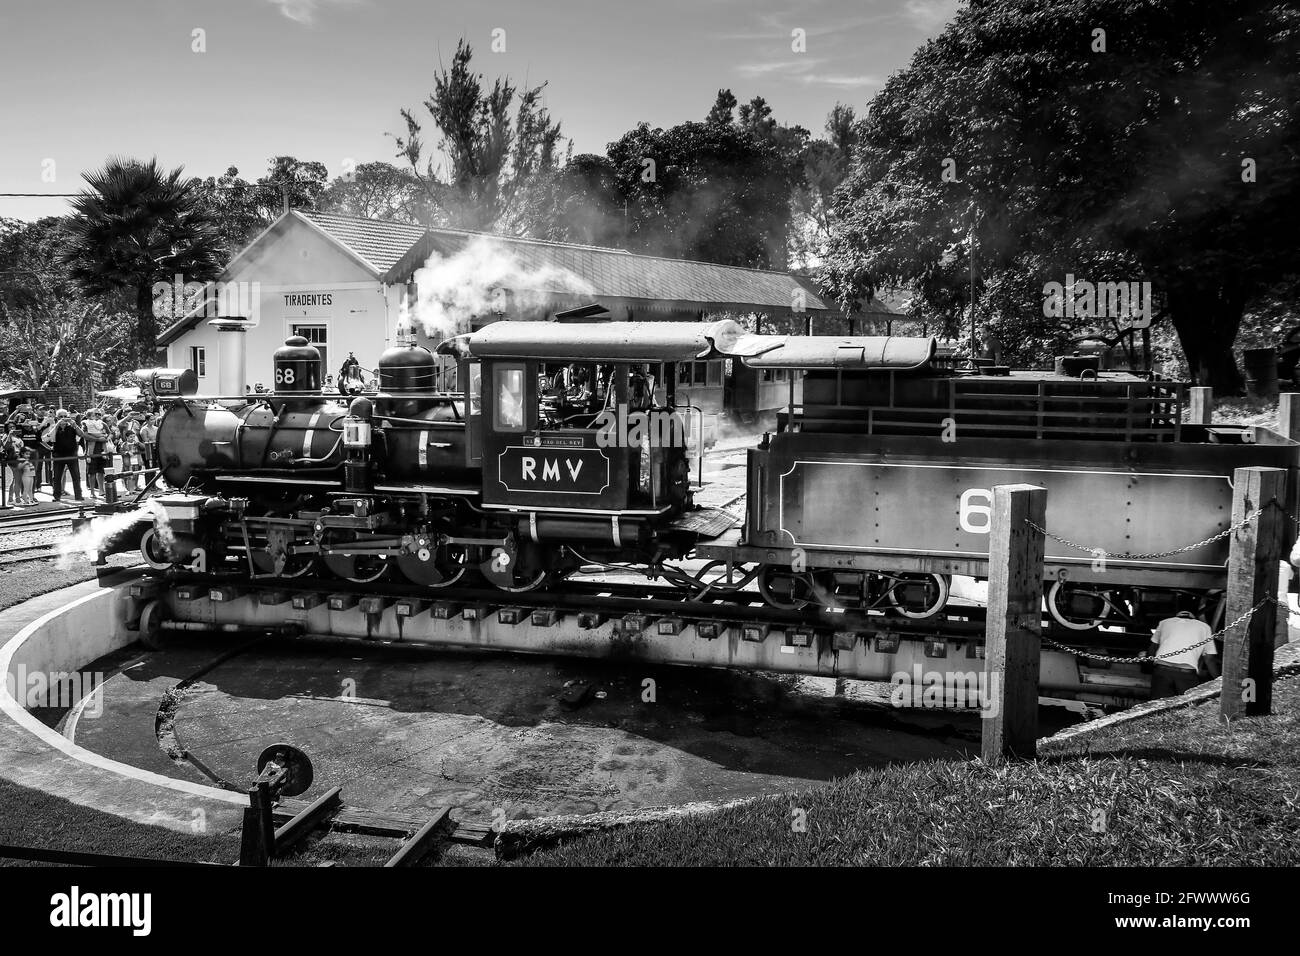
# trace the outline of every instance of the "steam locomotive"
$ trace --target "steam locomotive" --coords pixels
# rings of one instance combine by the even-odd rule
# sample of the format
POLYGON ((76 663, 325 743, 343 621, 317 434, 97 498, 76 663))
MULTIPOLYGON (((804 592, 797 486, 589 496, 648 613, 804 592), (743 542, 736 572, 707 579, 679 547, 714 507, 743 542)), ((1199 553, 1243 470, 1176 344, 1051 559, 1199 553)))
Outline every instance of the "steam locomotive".
POLYGON ((377 391, 348 397, 323 395, 319 352, 301 338, 291 338, 274 355, 275 390, 269 394, 198 397, 182 373, 156 369, 142 378, 164 409, 157 440, 161 474, 172 490, 157 496, 140 551, 153 568, 288 579, 325 572, 360 585, 397 575, 418 592, 483 581, 507 593, 550 588, 580 568, 632 569, 679 584, 700 584, 706 569, 728 568, 731 586, 755 585, 765 602, 787 611, 879 611, 924 621, 945 611, 955 575, 986 578, 991 491, 995 484, 1027 482, 1048 487, 1046 586, 1050 616, 1063 631, 1088 631, 1109 623, 1145 628, 1191 598, 1212 618, 1221 611, 1228 541, 1214 538, 1231 524, 1233 469, 1249 465, 1300 467, 1300 446, 1264 428, 1182 424, 1181 386, 1139 374, 1104 371, 1084 356, 1047 371, 957 367, 927 338, 757 335, 725 320, 713 323, 499 322, 437 346, 458 367, 458 391, 434 389, 437 355, 403 341, 379 358, 377 391), (730 362, 792 383, 774 433, 748 450, 744 521, 721 509, 695 505, 703 417, 680 386, 681 371, 701 362, 730 362), (662 363, 667 381, 646 385, 646 371, 662 363), (682 570, 688 557, 708 562, 700 572, 682 570))

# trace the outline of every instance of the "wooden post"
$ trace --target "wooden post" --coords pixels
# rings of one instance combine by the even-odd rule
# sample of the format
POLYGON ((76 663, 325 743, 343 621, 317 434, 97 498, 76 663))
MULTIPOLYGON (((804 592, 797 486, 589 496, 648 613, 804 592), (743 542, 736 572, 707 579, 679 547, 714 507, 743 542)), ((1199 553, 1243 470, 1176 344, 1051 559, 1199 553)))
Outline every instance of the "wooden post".
POLYGON ((1045 528, 1046 489, 1026 484, 994 486, 989 548, 988 599, 985 639, 985 672, 993 709, 982 721, 982 757, 987 764, 1009 759, 1030 759, 1036 756, 1044 548, 1044 534, 1029 527, 1026 520, 1045 528))
MULTIPOLYGON (((1297 527, 1294 521, 1284 518, 1283 522, 1282 559, 1279 563, 1279 586, 1276 629, 1274 644, 1278 648, 1289 641, 1290 610, 1287 599, 1291 577, 1295 573, 1289 562, 1289 555, 1296 542, 1297 527)), ((1289 440, 1300 442, 1300 392, 1280 392, 1279 397, 1279 419, 1278 432, 1289 440)), ((1286 498, 1281 500, 1290 514, 1297 514, 1297 503, 1300 499, 1295 490, 1288 487, 1286 498)))
POLYGON ((1211 425, 1213 410, 1213 389, 1209 387, 1192 387, 1189 389, 1190 395, 1190 410, 1188 424, 1211 425))
MULTIPOLYGON (((1260 517, 1236 531, 1231 537, 1226 594, 1225 627, 1262 601, 1277 598, 1278 562, 1282 556, 1283 522, 1288 520, 1278 504, 1284 503, 1286 471, 1278 468, 1252 467, 1235 469, 1232 523, 1236 525, 1262 506, 1260 517)), ((1223 635, 1221 715, 1225 720, 1247 715, 1267 715, 1271 710, 1273 648, 1277 617, 1274 608, 1265 603, 1252 617, 1247 626, 1232 627, 1223 635)))
POLYGON ((1281 392, 1279 396, 1279 433, 1293 441, 1300 441, 1300 393, 1294 392, 1281 392))

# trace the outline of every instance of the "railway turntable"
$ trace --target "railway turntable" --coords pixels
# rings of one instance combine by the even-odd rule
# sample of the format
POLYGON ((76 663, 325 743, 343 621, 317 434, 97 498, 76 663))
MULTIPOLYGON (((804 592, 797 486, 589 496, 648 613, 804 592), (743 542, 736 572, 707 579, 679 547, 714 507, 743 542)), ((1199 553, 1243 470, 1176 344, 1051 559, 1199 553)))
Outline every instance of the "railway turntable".
POLYGON ((722 323, 498 322, 438 346, 458 364, 458 391, 434 391, 434 354, 404 341, 380 358, 377 391, 342 400, 319 392, 319 356, 306 341, 290 340, 276 355, 277 389, 271 394, 198 396, 167 388, 168 372, 145 373, 164 412, 158 439, 161 473, 171 489, 150 499, 136 526, 145 559, 168 586, 142 626, 155 639, 169 628, 275 618, 315 634, 593 656, 635 654, 659 661, 885 680, 915 667, 964 674, 982 658, 981 582, 987 578, 992 486, 1024 482, 1048 488, 1045 622, 1056 641, 1097 653, 1044 652, 1041 683, 1044 696, 1110 706, 1146 696, 1149 679, 1138 664, 1103 660, 1141 652, 1156 621, 1191 603, 1214 628, 1222 624, 1234 469, 1253 465, 1284 468, 1290 477, 1284 506, 1294 515, 1300 445, 1264 427, 1184 424, 1182 385, 1144 373, 1101 369, 1095 357, 1071 357, 1049 372, 958 366, 928 338, 759 335, 722 323), (701 415, 671 370, 694 361, 724 361, 788 375, 788 402, 772 432, 747 449, 743 485, 730 500, 709 499, 701 415))

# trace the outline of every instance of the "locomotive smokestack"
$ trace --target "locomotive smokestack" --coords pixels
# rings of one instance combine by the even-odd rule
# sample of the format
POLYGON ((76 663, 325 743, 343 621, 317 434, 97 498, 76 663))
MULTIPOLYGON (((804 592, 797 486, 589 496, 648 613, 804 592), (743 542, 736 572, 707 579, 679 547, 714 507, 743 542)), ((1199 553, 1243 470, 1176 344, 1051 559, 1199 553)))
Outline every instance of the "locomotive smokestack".
POLYGON ((237 396, 245 394, 247 382, 245 338, 247 323, 243 318, 228 317, 211 320, 208 324, 217 331, 217 352, 219 375, 219 393, 224 396, 237 396))

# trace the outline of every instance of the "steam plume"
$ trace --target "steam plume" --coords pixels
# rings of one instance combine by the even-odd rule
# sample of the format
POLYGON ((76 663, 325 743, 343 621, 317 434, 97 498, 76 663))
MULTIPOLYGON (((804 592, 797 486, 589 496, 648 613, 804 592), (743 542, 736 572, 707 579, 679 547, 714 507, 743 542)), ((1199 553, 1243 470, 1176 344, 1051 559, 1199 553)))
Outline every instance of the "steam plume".
POLYGON ((418 293, 413 315, 404 314, 398 321, 407 325, 412 318, 435 342, 470 329, 470 318, 500 312, 517 316, 525 310, 547 304, 556 293, 576 295, 591 294, 592 286, 569 270, 546 264, 534 267, 525 266, 500 240, 482 236, 473 239, 461 250, 448 257, 434 253, 414 275, 418 293))

